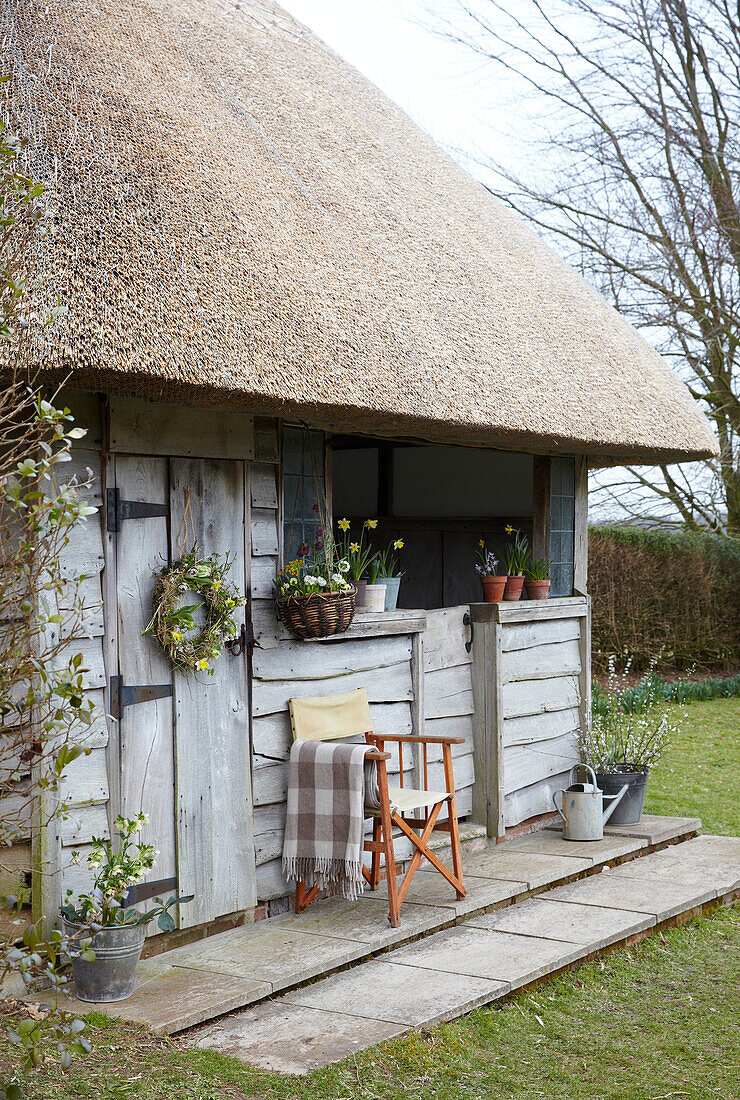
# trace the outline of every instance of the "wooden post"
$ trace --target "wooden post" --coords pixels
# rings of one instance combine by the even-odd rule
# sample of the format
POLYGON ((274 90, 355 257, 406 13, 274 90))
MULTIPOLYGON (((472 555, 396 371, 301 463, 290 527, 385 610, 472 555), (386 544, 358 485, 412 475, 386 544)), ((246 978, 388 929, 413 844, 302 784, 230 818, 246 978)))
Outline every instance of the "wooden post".
POLYGON ((547 456, 535 456, 533 463, 533 534, 532 538, 533 556, 537 559, 550 559, 550 539, 551 517, 550 498, 551 476, 551 459, 547 456))
POLYGON ((587 591, 588 561, 588 458, 584 456, 577 456, 575 460, 575 504, 574 527, 574 594, 586 595, 587 591))
POLYGON ((473 813, 476 820, 486 824, 488 836, 504 837, 504 805, 502 740, 503 726, 501 689, 500 684, 502 625, 498 618, 498 604, 473 604, 471 608, 471 619, 474 627, 473 664, 474 718, 474 759, 476 780, 474 790, 473 813))

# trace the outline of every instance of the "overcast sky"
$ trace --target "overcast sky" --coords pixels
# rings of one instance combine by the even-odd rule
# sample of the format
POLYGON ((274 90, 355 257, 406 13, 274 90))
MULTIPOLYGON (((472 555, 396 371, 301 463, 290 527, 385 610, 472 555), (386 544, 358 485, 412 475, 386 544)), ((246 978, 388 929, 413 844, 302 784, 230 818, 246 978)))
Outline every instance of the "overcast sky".
POLYGON ((453 148, 475 149, 483 147, 498 159, 507 154, 508 142, 504 125, 506 96, 504 89, 491 86, 490 79, 468 51, 433 33, 421 23, 425 6, 421 0, 280 0, 282 6, 316 33, 339 54, 367 76, 439 142, 453 148))

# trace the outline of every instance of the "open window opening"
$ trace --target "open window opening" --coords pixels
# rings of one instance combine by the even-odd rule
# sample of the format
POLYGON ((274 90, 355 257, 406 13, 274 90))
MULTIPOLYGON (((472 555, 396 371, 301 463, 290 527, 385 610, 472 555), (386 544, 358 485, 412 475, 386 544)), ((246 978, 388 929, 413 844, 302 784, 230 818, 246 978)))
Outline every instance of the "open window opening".
POLYGON ((347 517, 357 531, 368 517, 379 520, 372 541, 381 548, 397 537, 404 540, 402 563, 404 574, 399 594, 398 607, 434 609, 481 601, 481 589, 474 567, 479 539, 483 538, 501 560, 508 537, 506 527, 518 528, 531 542, 536 557, 549 557, 552 564, 551 595, 573 595, 575 464, 573 458, 536 458, 527 454, 497 452, 474 448, 405 443, 342 435, 332 437, 332 502, 334 517, 347 517))

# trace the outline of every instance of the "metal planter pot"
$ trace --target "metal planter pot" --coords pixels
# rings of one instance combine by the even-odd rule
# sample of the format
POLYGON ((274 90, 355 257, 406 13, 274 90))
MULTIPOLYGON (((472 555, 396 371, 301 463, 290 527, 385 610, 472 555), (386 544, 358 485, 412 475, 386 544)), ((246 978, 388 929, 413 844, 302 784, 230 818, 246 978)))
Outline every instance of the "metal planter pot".
POLYGON ((381 579, 386 589, 384 611, 396 610, 401 577, 383 577, 381 579))
POLYGON ((616 795, 625 784, 628 788, 620 802, 616 807, 611 817, 609 825, 627 825, 638 824, 642 815, 645 797, 648 774, 647 770, 637 770, 629 765, 622 765, 623 769, 612 773, 598 773, 596 778, 599 788, 607 795, 616 795))
MULTIPOLYGON (((117 926, 107 928, 93 936, 90 947, 95 954, 95 961, 81 959, 79 948, 70 951, 77 998, 82 1001, 97 1003, 122 1001, 129 997, 133 991, 136 968, 144 946, 145 936, 144 926, 117 926)), ((65 921, 66 932, 71 935, 80 931, 81 926, 65 921)))

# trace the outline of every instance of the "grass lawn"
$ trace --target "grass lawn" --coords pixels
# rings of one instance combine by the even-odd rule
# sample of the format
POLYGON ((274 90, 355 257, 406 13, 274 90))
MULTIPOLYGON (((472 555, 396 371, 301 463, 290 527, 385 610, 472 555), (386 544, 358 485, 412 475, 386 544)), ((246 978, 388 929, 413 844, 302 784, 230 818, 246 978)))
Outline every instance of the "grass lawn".
POLYGON ((682 734, 661 763, 650 776, 645 812, 660 814, 692 815, 701 817, 705 832, 740 835, 740 802, 736 796, 740 785, 740 697, 674 706, 674 712, 687 715, 682 734))
MULTIPOLYGON (((142 1030, 97 1016, 90 1017, 88 1035, 94 1051, 64 1075, 56 1067, 25 1079, 27 1100, 379 1100, 532 1100, 542 1097, 554 1100, 729 1100, 740 1095, 740 909, 737 905, 613 953, 497 1007, 481 1009, 461 1020, 379 1046, 304 1079, 261 1074, 235 1061, 207 1052, 188 1051, 176 1042, 154 1039, 142 1030)), ((650 812, 701 815, 708 830, 738 833, 740 828, 736 799, 740 758, 740 699, 689 704, 686 733, 651 780, 650 812)))

